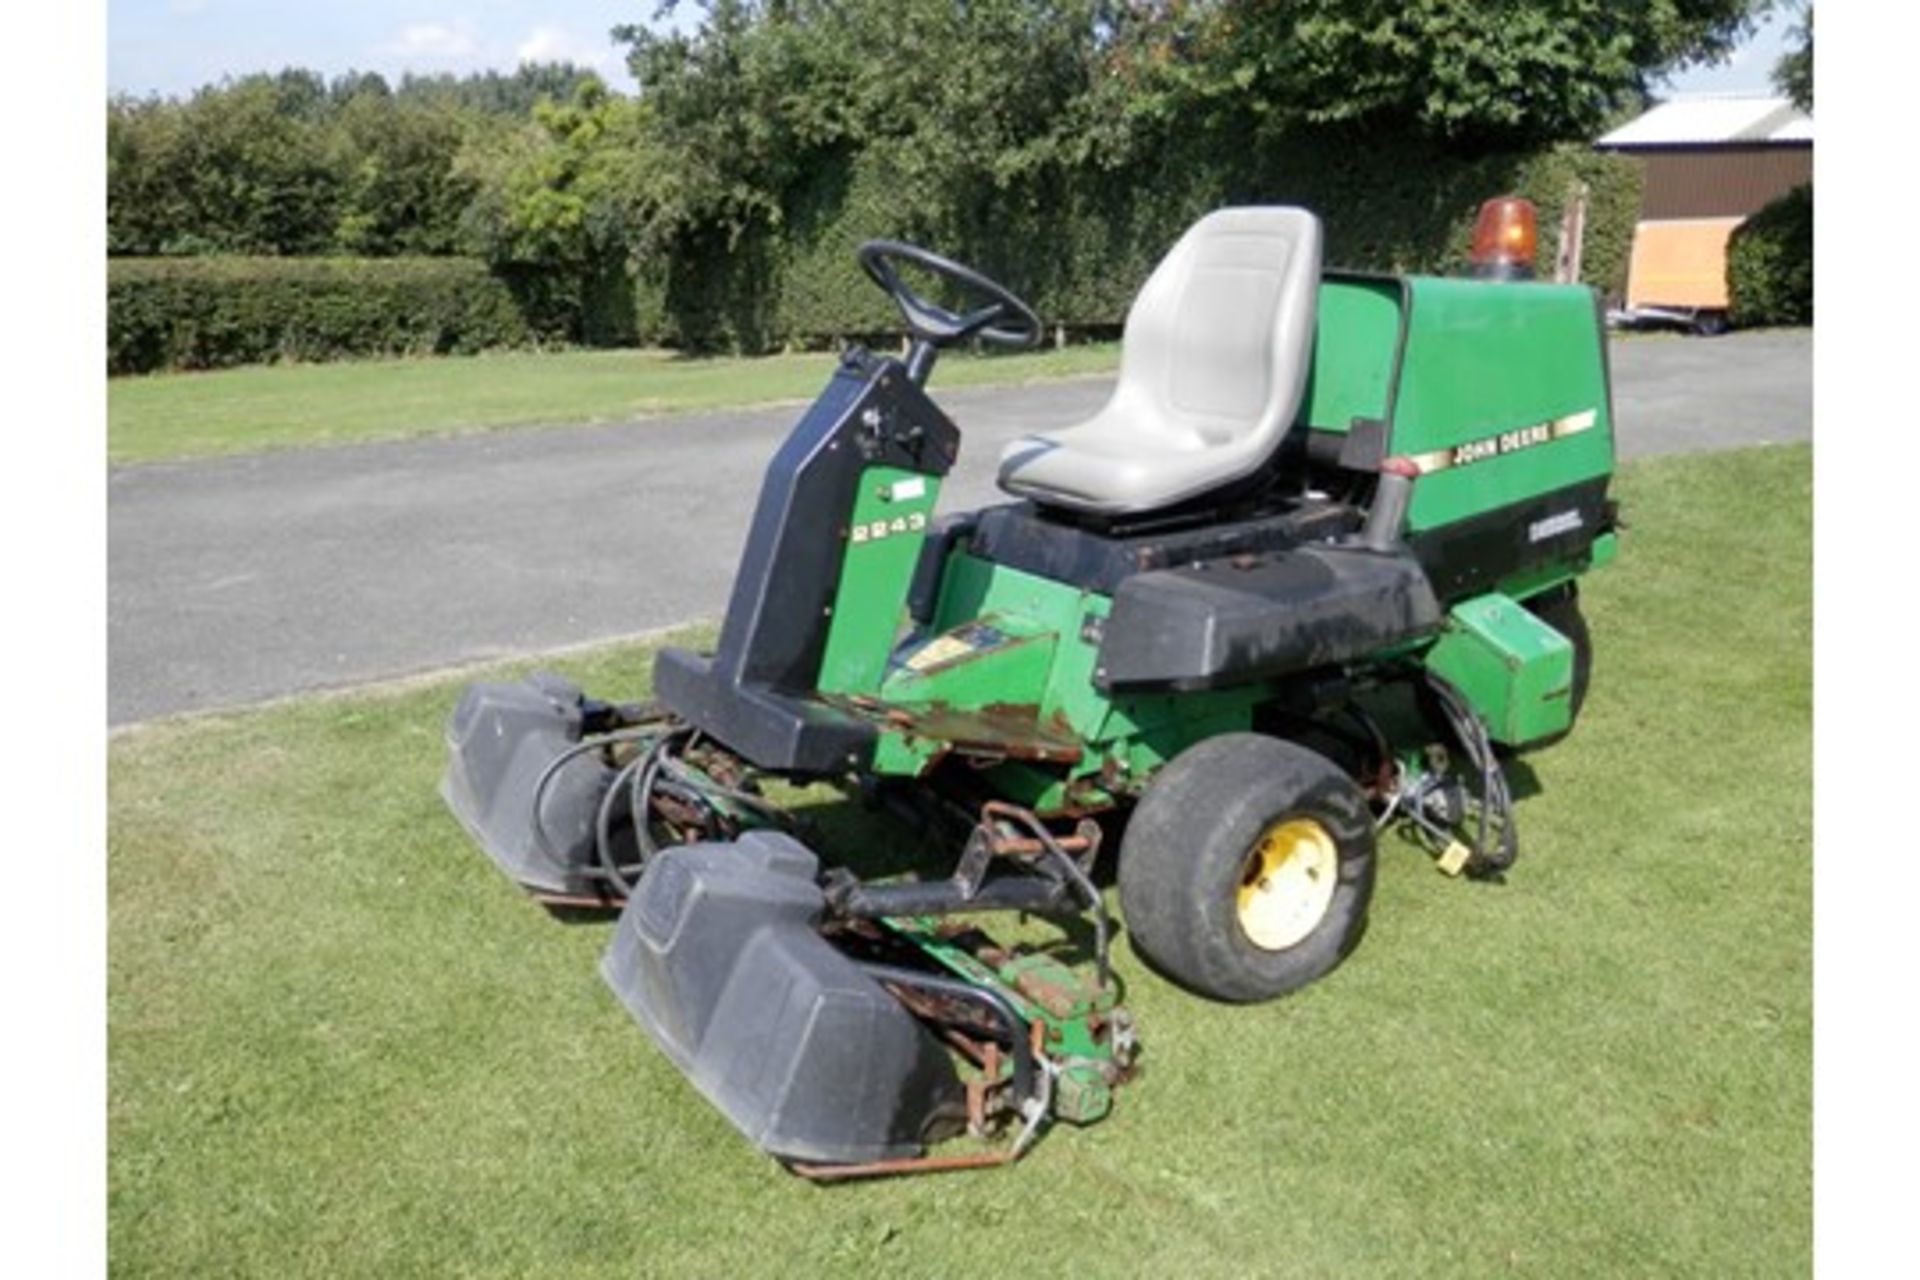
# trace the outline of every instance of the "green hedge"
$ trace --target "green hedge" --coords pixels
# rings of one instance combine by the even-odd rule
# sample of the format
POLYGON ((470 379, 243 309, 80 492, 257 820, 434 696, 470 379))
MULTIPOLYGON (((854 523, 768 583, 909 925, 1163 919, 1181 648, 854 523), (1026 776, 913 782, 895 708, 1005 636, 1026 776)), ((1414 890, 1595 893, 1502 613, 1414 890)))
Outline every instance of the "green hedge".
POLYGON ((1476 209, 1488 197, 1511 192, 1533 199, 1541 212, 1541 269, 1551 267, 1564 200, 1575 180, 1590 188, 1584 278, 1611 295, 1622 289, 1641 186, 1637 164, 1572 143, 1535 152, 1462 158, 1432 148, 1322 132, 1250 155, 1173 146, 1108 171, 1090 165, 1007 188, 945 191, 871 153, 819 164, 773 225, 735 237, 696 229, 633 274, 498 273, 465 259, 117 259, 109 263, 109 372, 368 355, 461 352, 547 342, 634 343, 758 352, 786 345, 815 346, 898 330, 898 315, 853 263, 857 244, 872 237, 908 238, 980 267, 1026 296, 1047 322, 1081 330, 1118 328, 1137 288, 1178 234, 1209 209, 1236 203, 1299 203, 1322 216, 1330 266, 1401 272, 1457 273, 1462 267, 1476 209))
POLYGON ((981 191, 946 199, 869 155, 818 166, 811 182, 784 210, 780 225, 726 244, 689 237, 674 248, 664 269, 644 276, 638 292, 649 304, 637 327, 642 341, 753 351, 784 345, 814 345, 897 329, 895 312, 853 264, 853 251, 863 239, 880 236, 917 240, 980 267, 1024 294, 1048 323, 1093 330, 1119 326, 1136 289, 1180 232, 1208 210, 1236 202, 1301 204, 1322 216, 1329 266, 1400 272, 1457 273, 1462 269, 1477 206, 1488 197, 1512 192, 1534 200, 1541 217, 1540 268, 1551 268, 1566 198, 1576 180, 1590 190, 1583 277, 1610 296, 1622 293, 1642 180, 1637 163, 1572 143, 1535 152, 1463 158, 1419 145, 1320 133, 1249 159, 1173 148, 1120 169, 1059 175, 1022 189, 981 191))
POLYGON ((1814 204, 1812 186, 1804 184, 1762 208, 1737 229, 1730 242, 1727 266, 1731 317, 1737 325, 1799 325, 1813 322, 1814 284, 1813 243, 1814 204))
POLYGON ((546 298, 538 280, 514 281, 492 273, 481 261, 452 258, 220 258, 112 259, 108 265, 108 372, 116 374, 168 369, 200 369, 279 360, 321 361, 355 356, 460 353, 564 340, 570 335, 567 307, 546 298))

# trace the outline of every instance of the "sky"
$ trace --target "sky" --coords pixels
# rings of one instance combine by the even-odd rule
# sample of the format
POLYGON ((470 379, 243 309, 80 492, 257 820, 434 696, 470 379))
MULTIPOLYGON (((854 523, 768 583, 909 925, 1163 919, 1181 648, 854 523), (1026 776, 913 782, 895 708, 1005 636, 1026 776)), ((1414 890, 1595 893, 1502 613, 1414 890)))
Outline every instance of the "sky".
MULTIPOLYGON (((651 20, 657 0, 325 0, 321 3, 288 3, 284 0, 108 0, 108 87, 113 93, 182 95, 226 75, 298 65, 333 76, 349 70, 376 71, 395 79, 402 71, 462 73, 490 68, 509 69, 524 61, 570 60, 598 71, 611 86, 629 91, 635 87, 608 32, 617 24, 651 20)), ((1684 71, 1660 88, 1669 93, 1771 91, 1770 71, 1782 52, 1791 18, 1776 11, 1727 64, 1684 71)), ((698 18, 698 5, 686 0, 669 22, 684 25, 698 18)))
POLYGON ((1796 6, 1771 10, 1752 34, 1723 64, 1684 71, 1655 89, 1669 93, 1696 93, 1777 92, 1772 83, 1772 70, 1787 49, 1787 38, 1798 23, 1799 11, 1796 6))
POLYGON ((227 75, 302 65, 332 76, 349 70, 376 71, 396 80, 403 71, 463 73, 491 68, 508 70, 522 62, 568 60, 595 70, 614 87, 630 91, 635 87, 609 34, 614 25, 651 19, 656 0, 323 0, 319 3, 289 3, 285 0, 108 0, 108 90, 113 93, 182 95, 227 75))

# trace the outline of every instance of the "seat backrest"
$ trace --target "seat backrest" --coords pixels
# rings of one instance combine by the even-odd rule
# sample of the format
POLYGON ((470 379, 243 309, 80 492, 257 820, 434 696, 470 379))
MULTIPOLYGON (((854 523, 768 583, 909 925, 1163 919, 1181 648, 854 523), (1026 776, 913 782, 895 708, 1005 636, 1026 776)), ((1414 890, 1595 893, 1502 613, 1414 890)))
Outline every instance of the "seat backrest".
POLYGON ((1320 220, 1302 208, 1271 206, 1216 210, 1193 225, 1161 261, 1135 299, 1125 324, 1118 396, 1145 398, 1153 408, 1147 420, 1195 445, 1230 446, 1235 454, 1271 455, 1297 414, 1312 357, 1322 241, 1320 220))

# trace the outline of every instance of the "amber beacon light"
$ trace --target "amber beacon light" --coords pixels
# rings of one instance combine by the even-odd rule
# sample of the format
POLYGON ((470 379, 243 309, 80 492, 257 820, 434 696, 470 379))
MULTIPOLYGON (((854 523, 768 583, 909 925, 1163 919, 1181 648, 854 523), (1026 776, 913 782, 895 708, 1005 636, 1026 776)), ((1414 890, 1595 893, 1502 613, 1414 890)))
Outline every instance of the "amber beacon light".
POLYGON ((1502 196, 1487 201, 1481 206, 1474 229, 1470 257, 1470 276, 1490 280, 1525 280, 1533 278, 1537 240, 1537 212, 1531 201, 1513 196, 1502 196))

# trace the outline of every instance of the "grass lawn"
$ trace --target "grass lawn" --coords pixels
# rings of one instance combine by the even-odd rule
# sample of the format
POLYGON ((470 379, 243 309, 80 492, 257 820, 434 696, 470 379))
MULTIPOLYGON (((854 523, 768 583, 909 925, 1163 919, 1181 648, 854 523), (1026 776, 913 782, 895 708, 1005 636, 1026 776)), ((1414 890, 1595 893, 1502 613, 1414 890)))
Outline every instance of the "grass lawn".
MULTIPOLYGON (((1586 597, 1599 655, 1591 700, 1573 738, 1526 761, 1540 788, 1519 787, 1523 856, 1505 886, 1446 881, 1402 839, 1386 840, 1370 936, 1342 970, 1286 1002, 1234 1009, 1183 996, 1120 945, 1115 955, 1143 1034, 1146 1068, 1103 1125, 1053 1131, 1014 1169, 821 1189, 763 1159, 670 1068, 601 985, 595 967, 611 926, 557 923, 517 895, 470 846, 434 794, 455 679, 137 728, 110 742, 110 1265, 123 1274, 849 1275, 1795 1276, 1811 1269, 1811 450, 1797 446, 1634 465, 1617 486, 1631 526, 1619 564, 1591 578, 1586 597)), ((639 693, 649 655, 631 647, 554 662, 605 693, 639 693)))
MULTIPOLYGON (((627 350, 495 355, 240 368, 221 371, 119 378, 109 380, 109 461, 123 463, 248 452, 309 445, 390 439, 515 425, 606 420, 813 398, 833 368, 837 357, 824 353, 746 358, 691 359, 668 352, 627 350)), ((935 389, 1105 372, 1117 367, 1118 344, 1099 344, 1010 356, 945 355, 934 375, 935 389)))

